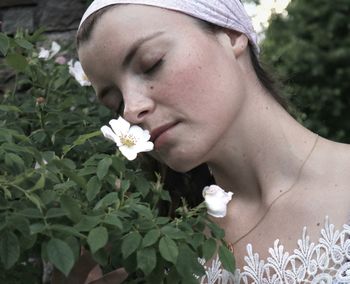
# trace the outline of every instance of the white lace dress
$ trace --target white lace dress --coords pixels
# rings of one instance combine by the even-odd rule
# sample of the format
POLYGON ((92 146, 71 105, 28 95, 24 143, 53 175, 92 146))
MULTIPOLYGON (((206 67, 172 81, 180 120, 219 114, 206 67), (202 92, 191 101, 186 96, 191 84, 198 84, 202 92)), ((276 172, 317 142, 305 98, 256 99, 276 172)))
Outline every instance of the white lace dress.
POLYGON ((206 275, 202 277, 200 283, 217 284, 239 284, 243 283, 268 284, 316 283, 323 284, 335 284, 350 283, 350 225, 345 224, 340 230, 336 230, 334 225, 330 223, 328 217, 326 217, 324 226, 320 232, 320 237, 318 243, 310 242, 306 227, 304 227, 301 238, 297 242, 296 249, 291 253, 287 252, 277 239, 269 250, 270 255, 266 260, 260 259, 259 255, 253 252, 253 248, 251 244, 247 244, 247 256, 244 257, 245 265, 242 272, 238 268, 234 274, 222 269, 218 256, 208 267, 204 265, 204 260, 201 260, 206 270, 206 275))

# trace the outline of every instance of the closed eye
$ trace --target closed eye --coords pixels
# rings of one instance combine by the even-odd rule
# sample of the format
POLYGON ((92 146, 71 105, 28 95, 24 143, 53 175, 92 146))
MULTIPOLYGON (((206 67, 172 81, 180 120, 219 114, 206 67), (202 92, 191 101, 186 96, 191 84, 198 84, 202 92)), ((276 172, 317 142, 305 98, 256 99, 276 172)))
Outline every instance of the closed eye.
POLYGON ((164 61, 162 57, 161 59, 160 59, 154 64, 149 68, 143 72, 145 73, 143 74, 149 75, 153 75, 162 65, 164 61))

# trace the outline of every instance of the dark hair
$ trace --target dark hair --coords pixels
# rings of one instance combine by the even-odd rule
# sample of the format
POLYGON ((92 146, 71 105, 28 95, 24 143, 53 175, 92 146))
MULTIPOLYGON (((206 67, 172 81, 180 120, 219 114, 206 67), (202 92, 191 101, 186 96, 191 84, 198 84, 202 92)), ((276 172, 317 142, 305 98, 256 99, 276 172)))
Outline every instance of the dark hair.
MULTIPOLYGON (((162 214, 174 216, 175 209, 181 205, 181 198, 185 199, 189 207, 194 207, 203 201, 202 190, 204 186, 215 183, 214 179, 210 173, 207 165, 203 164, 184 174, 176 172, 165 165, 159 163, 155 163, 154 167, 156 171, 160 172, 163 178, 164 188, 169 191, 172 199, 172 203, 170 209, 168 205, 161 204, 160 209, 162 214)), ((287 110, 287 102, 279 94, 280 87, 275 79, 267 72, 254 51, 253 47, 249 42, 249 49, 252 65, 258 78, 262 85, 275 99, 283 107, 287 110)), ((102 8, 93 14, 86 19, 78 31, 76 39, 77 48, 79 48, 81 44, 88 41, 94 28, 96 23, 107 10, 116 5, 112 5, 102 8)), ((201 28, 212 34, 222 28, 208 22, 194 18, 201 28)))

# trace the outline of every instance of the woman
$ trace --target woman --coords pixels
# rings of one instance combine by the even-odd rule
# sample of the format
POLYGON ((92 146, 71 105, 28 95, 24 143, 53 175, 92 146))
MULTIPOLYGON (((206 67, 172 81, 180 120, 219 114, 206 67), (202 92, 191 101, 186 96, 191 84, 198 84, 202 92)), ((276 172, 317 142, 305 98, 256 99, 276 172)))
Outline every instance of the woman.
MULTIPOLYGON (((300 283, 310 281, 330 283, 334 280, 350 283, 349 268, 350 251, 349 230, 346 226, 350 212, 350 175, 350 146, 327 140, 308 130, 291 117, 278 101, 273 88, 257 62, 259 50, 254 31, 240 1, 236 0, 202 0, 194 1, 172 0, 98 1, 93 3, 84 16, 78 32, 78 52, 81 63, 101 102, 110 108, 120 112, 125 119, 150 131, 155 145, 154 156, 174 170, 181 172, 186 172, 204 163, 208 165, 218 185, 228 191, 234 192, 234 198, 228 205, 227 216, 214 219, 225 231, 226 240, 233 245, 238 268, 235 281, 262 283, 278 279, 283 283, 294 280, 300 283), (329 241, 333 227, 342 232, 329 241), (322 227, 329 236, 319 240, 322 227)), ((203 282, 224 282, 224 274, 217 279, 208 279, 214 276, 209 272, 203 282)))

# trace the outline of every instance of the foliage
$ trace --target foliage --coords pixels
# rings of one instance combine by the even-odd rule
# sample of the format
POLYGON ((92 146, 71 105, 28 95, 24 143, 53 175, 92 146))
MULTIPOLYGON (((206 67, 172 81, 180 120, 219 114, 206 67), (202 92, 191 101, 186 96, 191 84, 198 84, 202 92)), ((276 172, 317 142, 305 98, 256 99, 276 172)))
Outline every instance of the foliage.
POLYGON ((262 49, 264 58, 273 65, 279 75, 287 82, 289 89, 289 99, 301 112, 300 117, 306 126, 324 136, 344 142, 350 142, 350 129, 350 114, 347 110, 350 103, 350 99, 348 95, 350 91, 350 40, 349 36, 350 30, 349 20, 350 8, 350 2, 346 0, 329 1, 325 0, 318 1, 314 0, 292 0, 287 9, 288 15, 274 15, 266 32, 266 38, 263 43, 262 49))
POLYGON ((8 271, 29 264, 29 259, 34 258, 50 263, 67 276, 80 255, 81 247, 89 250, 95 259, 106 271, 124 266, 129 274, 128 282, 133 279, 145 283, 176 283, 186 278, 187 283, 195 282, 195 275, 201 276, 205 271, 198 261, 198 256, 208 259, 220 248, 220 254, 224 256, 222 260, 226 268, 232 271, 234 260, 227 257, 228 248, 222 245, 224 232, 208 219, 203 204, 191 210, 185 204, 177 210, 177 216, 174 220, 168 216, 159 216, 158 201, 170 202, 169 192, 163 190, 160 177, 155 173, 142 170, 142 163, 129 163, 104 139, 98 129, 112 117, 112 113, 96 102, 92 89, 80 86, 69 73, 67 65, 52 58, 45 60, 38 58, 36 44, 42 37, 40 31, 32 35, 18 33, 13 39, 0 33, 0 51, 4 57, 2 68, 11 67, 15 78, 12 86, 1 97, 0 116, 0 264, 8 271), (203 233, 206 227, 209 233, 203 233))

